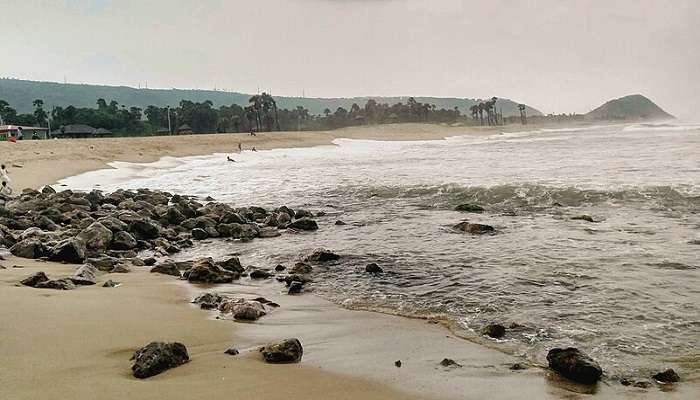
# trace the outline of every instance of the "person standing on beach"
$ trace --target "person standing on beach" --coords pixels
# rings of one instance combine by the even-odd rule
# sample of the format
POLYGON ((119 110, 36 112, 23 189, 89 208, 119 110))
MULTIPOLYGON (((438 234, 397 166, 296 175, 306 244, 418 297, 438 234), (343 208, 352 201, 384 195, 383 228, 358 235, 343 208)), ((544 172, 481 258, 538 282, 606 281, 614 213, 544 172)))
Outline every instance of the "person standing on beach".
POLYGON ((17 129, 17 140, 23 140, 23 131, 22 127, 18 126, 17 129))
POLYGON ((0 177, 3 183, 7 183, 9 186, 9 183, 11 180, 9 176, 8 172, 5 165, 3 163, 0 167, 0 177))
POLYGON ((240 141, 238 144, 238 149, 239 153, 242 152, 242 145, 240 141))
POLYGON ((13 192, 11 188, 9 186, 7 182, 3 180, 2 182, 2 186, 0 189, 0 195, 4 196, 5 197, 9 197, 11 196, 13 192))

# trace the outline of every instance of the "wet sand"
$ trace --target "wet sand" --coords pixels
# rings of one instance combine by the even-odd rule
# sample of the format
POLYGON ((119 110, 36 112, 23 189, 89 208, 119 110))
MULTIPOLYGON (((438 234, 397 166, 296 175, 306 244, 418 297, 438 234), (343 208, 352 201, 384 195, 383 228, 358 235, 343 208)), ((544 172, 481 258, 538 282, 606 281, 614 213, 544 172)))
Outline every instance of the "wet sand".
MULTIPOLYGON (((534 364, 524 371, 511 371, 508 366, 523 360, 455 337, 450 331, 438 324, 376 313, 346 310, 312 295, 286 296, 277 282, 253 283, 247 280, 218 287, 228 293, 253 298, 261 295, 282 305, 253 324, 214 320, 213 315, 189 304, 190 299, 203 289, 167 276, 148 273, 148 268, 135 268, 130 274, 104 274, 99 277, 100 284, 64 292, 15 286, 20 279, 42 269, 52 278, 71 274, 76 266, 13 258, 0 262, 0 326, 0 399, 40 399, 63 398, 88 399, 190 399, 194 397, 256 399, 462 399, 583 398, 592 389, 571 384, 534 364), (180 341, 187 346, 192 360, 187 364, 143 381, 131 377, 129 358, 136 348, 153 341, 180 341), (271 365, 263 362, 255 349, 267 341, 298 336, 305 348, 301 364, 271 365), (460 368, 445 368, 437 365, 446 356, 464 365, 460 368), (229 347, 240 348, 243 354, 233 357, 222 352, 229 347), (123 283, 117 288, 100 287, 109 278, 123 283), (401 368, 394 367, 395 360, 402 360, 401 368)), ((31 142, 21 143, 24 154, 13 151, 9 158, 25 167, 11 170, 15 185, 21 182, 36 187, 84 170, 99 168, 131 151, 140 152, 144 162, 166 155, 194 155, 193 151, 220 152, 223 144, 218 141, 196 147, 185 144, 196 137, 166 138, 149 153, 148 141, 162 138, 131 139, 31 142), (50 156, 32 158, 32 153, 39 148, 50 156), (94 155, 80 159, 80 149, 94 151, 94 155)), ((597 398, 639 398, 696 399, 699 384, 684 382, 665 393, 655 387, 645 390, 601 382, 594 390, 597 398)), ((315 133, 298 144, 290 133, 273 138, 215 135, 211 137, 233 147, 244 138, 258 141, 255 147, 327 144, 334 138, 351 135, 315 133)), ((428 125, 423 133, 409 133, 422 128, 412 127, 383 131, 383 135, 401 139, 455 136, 457 128, 436 128, 428 125)), ((367 129, 351 133, 358 138, 378 138, 367 129)))

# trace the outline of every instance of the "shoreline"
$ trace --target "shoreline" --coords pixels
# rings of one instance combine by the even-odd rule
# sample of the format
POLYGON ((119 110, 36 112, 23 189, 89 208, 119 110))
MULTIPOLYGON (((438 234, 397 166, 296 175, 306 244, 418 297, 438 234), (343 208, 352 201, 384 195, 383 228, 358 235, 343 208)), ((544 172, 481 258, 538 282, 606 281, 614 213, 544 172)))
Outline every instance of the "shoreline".
MULTIPOLYGON (((111 168, 108 163, 115 162, 148 163, 157 161, 164 157, 182 157, 229 153, 236 154, 239 142, 245 152, 253 147, 259 150, 310 147, 332 144, 337 139, 384 140, 404 140, 408 141, 425 140, 443 140, 450 136, 494 134, 506 128, 515 130, 520 126, 500 127, 456 127, 416 123, 388 125, 353 127, 330 131, 272 132, 258 133, 255 137, 245 133, 237 133, 134 137, 79 139, 61 139, 36 141, 26 140, 15 143, 0 142, 1 161, 7 166, 12 180, 11 185, 16 192, 26 188, 37 188, 55 183, 61 179, 100 169, 111 168)), ((532 126, 527 129, 537 129, 532 126)))
MULTIPOLYGON (((0 367, 0 376, 10 377, 0 387, 21 386, 16 398, 43 398, 57 393, 65 397, 90 398, 91 388, 80 383, 82 371, 105 388, 100 398, 116 398, 126 394, 138 398, 152 398, 155 393, 172 398, 188 398, 189 390, 216 398, 232 394, 244 398, 268 399, 298 397, 331 398, 465 398, 558 398, 576 396, 583 389, 564 381, 544 369, 533 366, 524 371, 509 371, 508 366, 521 360, 498 351, 457 337, 445 327, 420 320, 374 312, 348 310, 308 293, 301 296, 281 295, 277 284, 244 280, 219 289, 233 289, 235 294, 250 297, 264 296, 283 305, 256 322, 248 324, 214 320, 207 313, 187 304, 199 287, 138 268, 129 274, 100 275, 100 283, 109 278, 123 282, 122 288, 110 289, 96 286, 65 292, 13 287, 18 280, 41 269, 51 276, 71 274, 75 266, 12 258, 2 263, 8 269, 0 271, 0 281, 3 287, 0 301, 14 307, 3 307, 0 319, 20 322, 0 330, 3 337, 12 337, 0 354, 8 362, 0 367), (148 389, 130 376, 128 359, 132 351, 152 340, 178 340, 187 345, 193 359, 190 363, 148 380, 148 389), (231 358, 222 352, 232 345, 252 349, 270 340, 298 335, 306 349, 301 365, 280 366, 264 364, 253 351, 231 358), (457 371, 437 366, 443 358, 452 358, 465 366, 457 371), (20 376, 11 370, 26 371, 33 368, 42 370, 37 377, 20 376), (61 382, 51 387, 34 387, 37 381, 61 382), (44 356, 52 361, 37 367, 36 358, 44 356), (398 358, 404 362, 401 369, 392 365, 398 358), (27 265, 22 269, 11 268, 12 264, 27 265), (48 322, 54 331, 44 331, 48 322), (124 324, 132 328, 123 332, 124 324), (336 392, 341 384, 344 392, 336 392)), ((597 397, 692 398, 695 382, 680 383, 672 394, 653 388, 646 391, 625 389, 602 382, 596 387, 597 397)), ((394 140, 421 140, 461 134, 452 128, 442 127, 441 131, 415 135, 397 134, 394 140)), ((250 139, 261 149, 294 142, 287 136, 271 139, 260 134, 250 139)), ((328 144, 338 137, 319 132, 301 144, 311 146, 328 144)), ((366 130, 351 133, 358 139, 377 139, 385 133, 366 130)), ((15 182, 32 181, 47 185, 49 176, 19 177, 15 182)), ((197 148, 170 149, 166 151, 197 151, 223 143, 216 141, 197 148)), ((77 168, 110 161, 88 159, 77 168)), ((21 171, 31 173, 36 165, 30 160, 21 171)), ((475 134, 494 133, 478 130, 475 134)), ((18 170, 10 171, 14 179, 18 170)), ((209 135, 217 139, 225 135, 209 135)))

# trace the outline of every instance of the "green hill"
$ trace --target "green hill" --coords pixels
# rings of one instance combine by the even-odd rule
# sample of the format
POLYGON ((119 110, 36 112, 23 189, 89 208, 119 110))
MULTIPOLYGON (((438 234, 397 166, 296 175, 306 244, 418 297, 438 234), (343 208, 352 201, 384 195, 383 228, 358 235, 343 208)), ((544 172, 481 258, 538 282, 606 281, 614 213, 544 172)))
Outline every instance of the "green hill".
POLYGON ((630 120, 650 120, 673 119, 674 117, 662 109, 657 105, 643 95, 637 94, 608 101, 599 107, 586 114, 586 119, 621 120, 619 119, 630 120))
MULTIPOLYGON (((208 90, 154 89, 140 89, 122 86, 110 86, 79 84, 69 84, 11 79, 0 79, 0 100, 5 100, 20 113, 30 113, 33 109, 32 102, 36 99, 43 99, 45 109, 50 110, 56 106, 95 107, 97 98, 102 98, 108 101, 114 100, 123 105, 144 108, 149 105, 161 106, 177 106, 182 99, 197 102, 211 100, 216 107, 233 104, 248 105, 249 94, 208 90)), ((353 103, 363 106, 371 98, 381 103, 393 104, 400 102, 405 103, 408 97, 366 97, 342 98, 310 98, 275 96, 279 107, 290 109, 302 106, 314 114, 320 115, 327 108, 334 112, 338 107, 349 109, 353 103)), ((453 109, 456 105, 462 113, 469 114, 469 107, 479 102, 477 99, 422 97, 414 97, 419 102, 433 104, 438 108, 453 109)), ((499 99, 497 107, 503 111, 504 116, 518 116, 517 103, 507 99, 499 99)), ((527 106, 528 115, 543 115, 540 111, 527 106)))

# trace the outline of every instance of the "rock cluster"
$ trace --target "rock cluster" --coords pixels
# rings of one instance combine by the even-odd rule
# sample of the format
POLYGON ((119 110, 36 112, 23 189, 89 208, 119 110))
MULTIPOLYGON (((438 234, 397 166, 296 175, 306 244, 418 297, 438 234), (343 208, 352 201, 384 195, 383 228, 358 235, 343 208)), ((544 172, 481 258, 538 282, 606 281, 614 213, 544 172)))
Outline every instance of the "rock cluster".
MULTIPOLYGON (((157 255, 166 256, 193 245, 193 241, 221 237, 248 241, 258 237, 279 237, 279 229, 306 230, 319 229, 312 213, 303 210, 295 211, 285 206, 269 211, 261 207, 234 208, 226 204, 213 202, 203 204, 191 198, 148 189, 120 190, 108 194, 95 190, 88 193, 83 192, 25 189, 19 197, 10 200, 0 207, 0 245, 10 248, 11 254, 25 258, 41 258, 53 261, 81 264, 87 260, 103 260, 104 257, 127 261, 121 263, 128 265, 139 250, 153 250, 157 255)), ((103 272, 106 268, 94 265, 103 272)), ((110 263, 112 269, 117 263, 110 263)))

